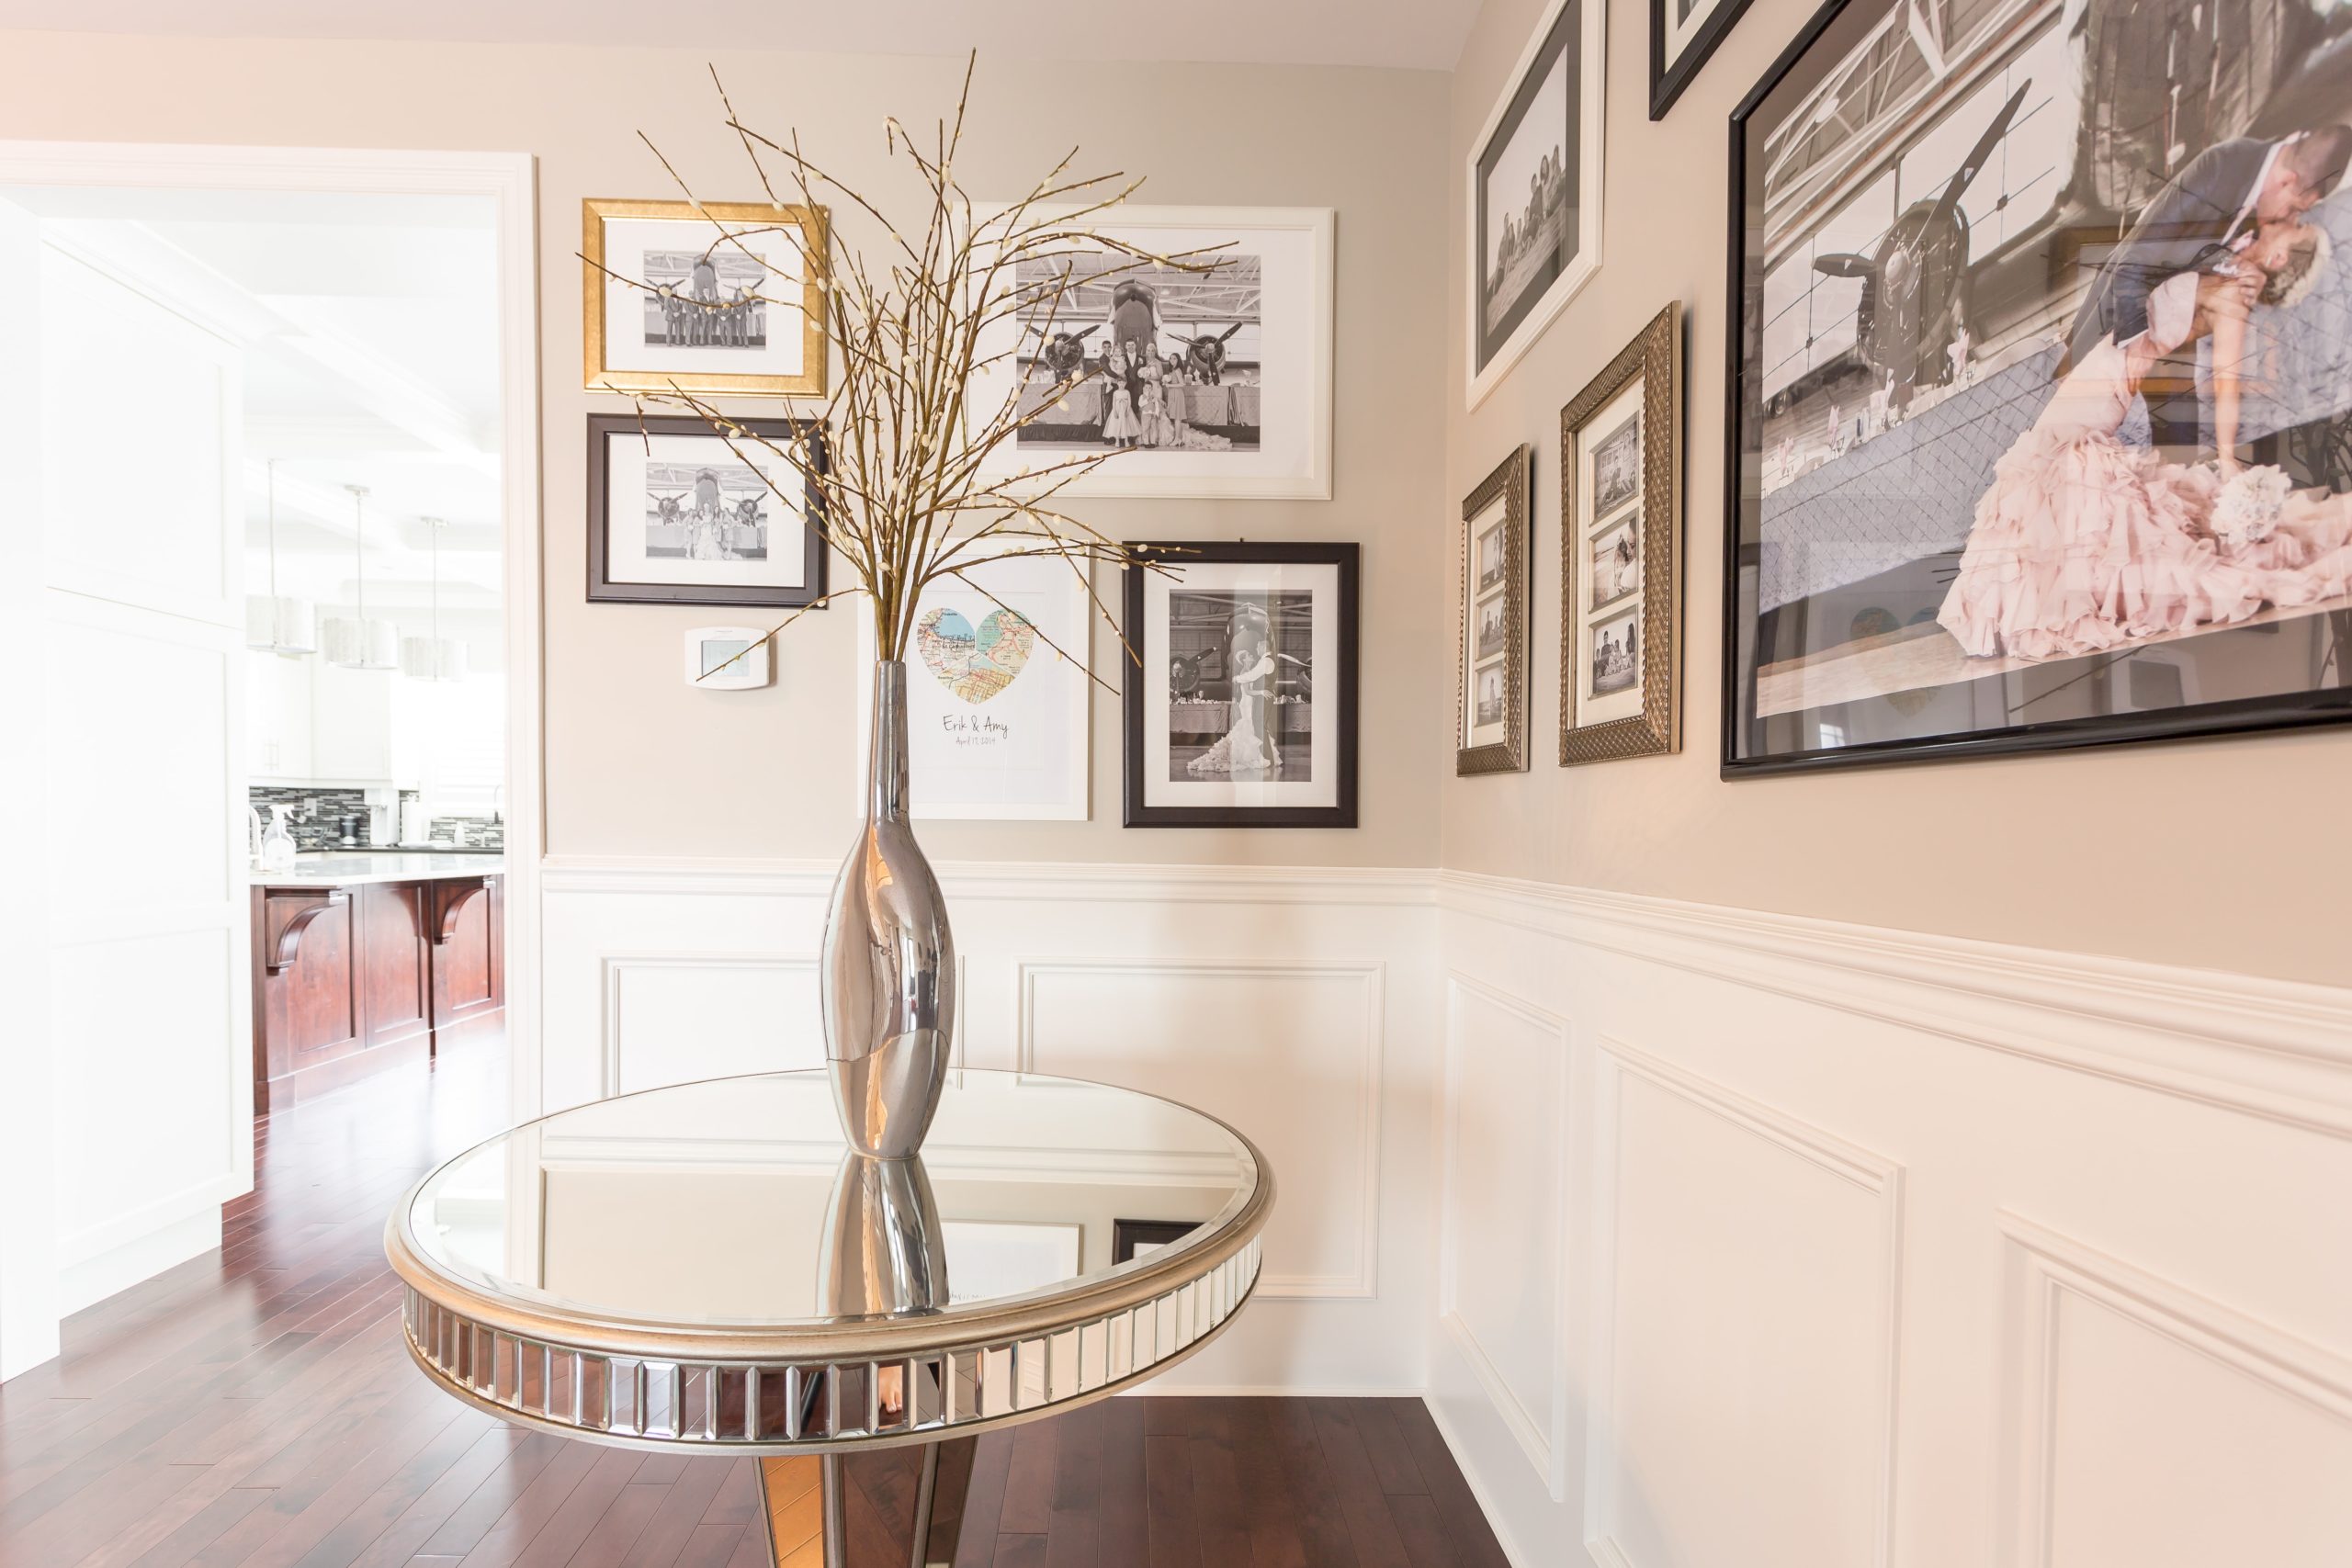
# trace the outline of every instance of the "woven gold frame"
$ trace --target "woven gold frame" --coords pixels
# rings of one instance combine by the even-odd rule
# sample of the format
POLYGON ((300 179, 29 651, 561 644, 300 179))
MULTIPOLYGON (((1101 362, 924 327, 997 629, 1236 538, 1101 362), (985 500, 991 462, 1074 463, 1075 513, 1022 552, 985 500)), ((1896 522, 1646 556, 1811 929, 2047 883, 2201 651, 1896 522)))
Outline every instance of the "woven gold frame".
POLYGON ((1458 777, 1527 770, 1529 765, 1530 530, 1528 512, 1532 448, 1522 443, 1478 484, 1462 504, 1459 563, 1465 579, 1457 596, 1456 769, 1458 777), (1473 600, 1466 575, 1475 570, 1475 523, 1499 497, 1504 502, 1508 558, 1505 588, 1506 648, 1505 663, 1506 735, 1504 740, 1473 747, 1461 744, 1470 728, 1470 675, 1473 666, 1469 607, 1473 600))
POLYGON ((1677 752, 1680 750, 1682 580, 1680 377, 1682 305, 1672 301, 1560 412, 1562 644, 1561 764, 1566 765, 1677 752), (1640 715, 1582 725, 1577 718, 1577 639, 1580 579, 1589 570, 1577 508, 1578 435, 1583 427, 1637 378, 1643 384, 1643 702, 1640 715))
POLYGON ((584 386, 589 389, 632 393, 673 391, 823 397, 828 388, 827 281, 830 252, 828 211, 825 208, 758 204, 587 199, 582 204, 584 386), (728 225, 768 224, 797 227, 806 261, 803 282, 803 374, 797 376, 704 372, 616 371, 605 366, 605 301, 607 288, 624 287, 605 275, 605 224, 613 218, 718 222, 728 225))

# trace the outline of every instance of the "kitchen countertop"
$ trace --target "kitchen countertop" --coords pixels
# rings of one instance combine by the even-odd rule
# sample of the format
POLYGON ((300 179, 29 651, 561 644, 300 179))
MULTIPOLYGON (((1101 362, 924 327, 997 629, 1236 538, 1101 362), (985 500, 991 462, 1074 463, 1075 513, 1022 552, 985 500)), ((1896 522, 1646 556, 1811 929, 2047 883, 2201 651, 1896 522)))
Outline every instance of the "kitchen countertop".
POLYGON ((249 879, 252 886, 308 887, 352 886, 369 883, 409 882, 502 874, 503 866, 503 853, 353 850, 300 856, 292 869, 285 871, 252 870, 249 879))

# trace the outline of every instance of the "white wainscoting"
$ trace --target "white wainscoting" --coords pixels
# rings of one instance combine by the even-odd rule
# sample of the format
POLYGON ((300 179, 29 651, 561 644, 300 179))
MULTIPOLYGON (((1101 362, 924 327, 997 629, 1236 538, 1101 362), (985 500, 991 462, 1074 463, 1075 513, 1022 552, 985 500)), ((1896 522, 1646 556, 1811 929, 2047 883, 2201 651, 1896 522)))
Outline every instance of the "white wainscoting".
POLYGON ((1431 1336, 1430 1406, 1519 1568, 1572 1563, 2088 1568, 2233 1562, 2318 1568, 2352 1562, 2352 991, 1447 873, 1436 877, 1445 987, 1438 1332, 1431 1336))
MULTIPOLYGON (((1427 1386, 1426 1345, 1433 1308, 1434 1154, 1440 1044, 1433 875, 1427 872, 948 863, 940 868, 956 926, 961 1065, 1096 1078, 1181 1098, 1234 1123, 1263 1148, 1280 1183, 1258 1301, 1224 1339, 1163 1380, 1170 1391, 1418 1392, 1427 1386)), ((547 1109, 713 1074, 822 1064, 815 971, 832 865, 555 859, 544 863, 545 1037, 534 1077, 547 1109)))

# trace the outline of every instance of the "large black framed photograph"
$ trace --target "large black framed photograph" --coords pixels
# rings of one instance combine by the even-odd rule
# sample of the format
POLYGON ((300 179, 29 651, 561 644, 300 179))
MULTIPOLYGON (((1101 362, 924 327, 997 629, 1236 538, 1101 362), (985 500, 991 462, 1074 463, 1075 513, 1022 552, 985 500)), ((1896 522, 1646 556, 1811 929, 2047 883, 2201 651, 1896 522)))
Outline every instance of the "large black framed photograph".
POLYGON ((1837 0, 1821 10, 1733 116, 1723 764, 1726 775, 2245 731, 2352 719, 2352 195, 2342 188, 2352 128, 2352 15, 2288 0, 1933 3, 1926 28, 1896 0, 1837 0))
POLYGON ((1140 563, 1126 569, 1124 631, 1137 659, 1125 682, 1125 825, 1131 827, 1352 828, 1357 825, 1358 616, 1359 548, 1355 544, 1157 542, 1136 546, 1140 563))
POLYGON ((820 491, 785 455, 797 441, 820 472, 828 456, 821 424, 809 421, 746 419, 735 422, 743 434, 729 441, 696 416, 588 415, 589 602, 790 607, 811 606, 826 593, 827 553, 820 491))

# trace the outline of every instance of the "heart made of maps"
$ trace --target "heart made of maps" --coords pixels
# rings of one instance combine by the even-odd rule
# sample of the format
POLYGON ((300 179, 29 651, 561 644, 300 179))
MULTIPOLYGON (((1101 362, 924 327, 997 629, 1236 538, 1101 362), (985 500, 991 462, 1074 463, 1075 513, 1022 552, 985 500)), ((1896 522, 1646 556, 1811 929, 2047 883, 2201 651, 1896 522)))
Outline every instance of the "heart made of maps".
POLYGON ((916 629, 916 642, 924 664, 944 688, 966 704, 983 704, 1008 687, 1025 666, 1035 645, 1035 628, 1024 617, 1001 607, 985 615, 976 631, 967 618, 956 609, 941 607, 922 615, 916 629))

